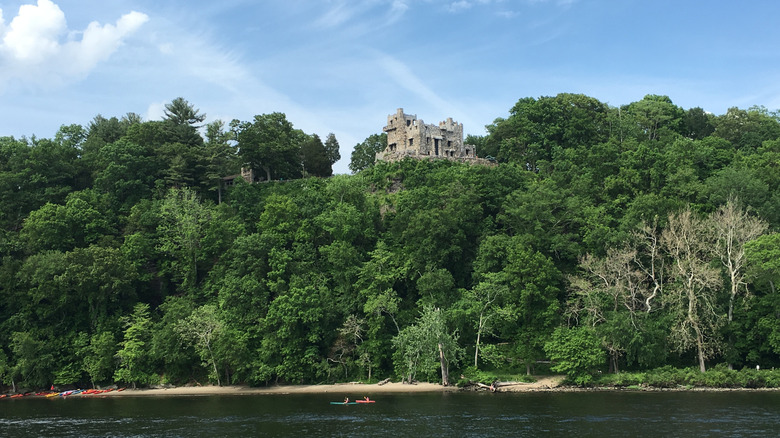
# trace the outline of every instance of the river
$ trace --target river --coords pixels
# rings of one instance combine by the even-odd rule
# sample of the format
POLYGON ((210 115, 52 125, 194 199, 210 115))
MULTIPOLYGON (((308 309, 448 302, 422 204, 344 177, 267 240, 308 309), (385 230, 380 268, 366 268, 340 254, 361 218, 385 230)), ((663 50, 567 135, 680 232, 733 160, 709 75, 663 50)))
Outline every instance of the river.
POLYGON ((325 395, 262 395, 182 397, 30 398, 0 400, 0 435, 18 437, 210 437, 228 436, 319 437, 424 437, 435 436, 458 437, 533 436, 593 436, 768 437, 780 434, 780 392, 611 392, 537 393, 430 393, 376 395, 377 403, 366 405, 332 405, 328 402, 341 400, 343 396, 325 395))

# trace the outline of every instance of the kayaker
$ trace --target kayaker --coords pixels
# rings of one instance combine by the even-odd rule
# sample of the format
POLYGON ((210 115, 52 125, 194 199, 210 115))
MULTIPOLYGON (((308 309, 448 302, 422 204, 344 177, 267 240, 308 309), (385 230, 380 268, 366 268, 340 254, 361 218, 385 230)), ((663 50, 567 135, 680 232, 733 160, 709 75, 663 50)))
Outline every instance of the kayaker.
POLYGON ((364 401, 368 402, 370 401, 368 397, 366 396, 364 396, 364 401))
POLYGON ((347 397, 345 397, 344 404, 348 404, 349 402, 349 398, 347 397))

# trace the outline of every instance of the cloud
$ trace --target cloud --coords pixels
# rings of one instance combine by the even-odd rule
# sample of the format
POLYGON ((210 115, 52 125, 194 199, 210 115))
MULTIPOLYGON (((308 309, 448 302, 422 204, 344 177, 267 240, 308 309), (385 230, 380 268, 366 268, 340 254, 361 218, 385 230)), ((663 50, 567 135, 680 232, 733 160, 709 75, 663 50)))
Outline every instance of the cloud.
POLYGON ((150 18, 146 14, 134 11, 120 17, 115 24, 102 25, 97 22, 91 22, 84 31, 72 31, 68 29, 64 12, 50 0, 38 0, 36 5, 29 4, 21 6, 16 17, 6 27, 0 10, 0 75, 0 91, 12 80, 27 84, 42 86, 81 78, 87 75, 101 62, 109 58, 122 44, 125 39, 136 31, 150 18))
POLYGON ((326 13, 317 20, 316 25, 327 28, 340 26, 352 18, 355 14, 355 10, 348 7, 345 1, 339 1, 333 8, 328 10, 326 13))
POLYGON ((472 3, 466 0, 461 0, 459 1, 454 2, 450 3, 447 7, 448 12, 458 12, 469 9, 472 7, 472 3))
POLYGON ((48 0, 39 0, 37 6, 31 5, 22 5, 17 16, 12 20, 7 32, 3 35, 1 49, 9 54, 13 59, 24 62, 35 63, 40 62, 55 53, 59 47, 58 39, 66 30, 65 16, 59 7, 48 0))

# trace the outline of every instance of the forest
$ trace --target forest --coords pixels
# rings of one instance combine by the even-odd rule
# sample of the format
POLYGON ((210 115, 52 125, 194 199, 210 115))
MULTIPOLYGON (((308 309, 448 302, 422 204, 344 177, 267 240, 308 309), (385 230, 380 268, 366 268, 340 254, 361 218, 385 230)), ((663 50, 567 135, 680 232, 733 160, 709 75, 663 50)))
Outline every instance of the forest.
MULTIPOLYGON (((266 385, 397 379, 455 383, 459 377, 477 380, 484 375, 558 373, 581 385, 631 372, 684 370, 691 375, 706 375, 713 370, 769 370, 780 366, 780 113, 762 107, 732 108, 718 116, 699 108, 682 109, 665 96, 652 95, 616 108, 586 95, 565 94, 521 99, 482 136, 467 136, 481 157, 494 157, 497 166, 408 159, 397 163, 374 162, 374 154, 385 147, 385 134, 373 134, 353 148, 349 175, 332 175, 332 165, 341 158, 334 134, 321 138, 295 128, 283 113, 257 115, 251 121, 211 122, 183 97, 168 103, 163 120, 145 121, 135 113, 109 118, 98 115, 86 125, 63 125, 53 138, 0 138, 0 384, 9 391, 64 386, 223 384, 266 385), (254 170, 256 182, 227 178, 245 168, 254 170)), ((761 385, 780 386, 778 375, 762 380, 761 385)))

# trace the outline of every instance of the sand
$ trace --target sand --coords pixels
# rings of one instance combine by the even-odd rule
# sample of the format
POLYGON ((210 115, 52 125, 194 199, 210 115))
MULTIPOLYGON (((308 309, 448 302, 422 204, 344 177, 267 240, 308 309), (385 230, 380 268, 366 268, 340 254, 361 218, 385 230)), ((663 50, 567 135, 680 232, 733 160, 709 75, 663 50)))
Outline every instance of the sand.
MULTIPOLYGON (((190 396, 213 395, 246 395, 269 394, 327 394, 350 395, 357 397, 367 395, 397 393, 450 392, 461 390, 454 386, 444 386, 432 383, 422 383, 408 384, 391 382, 383 385, 373 384, 352 383, 323 385, 285 385, 265 387, 231 386, 195 386, 164 388, 140 389, 126 389, 120 392, 115 391, 97 395, 110 397, 143 396, 190 396)), ((560 385, 562 377, 542 377, 535 383, 520 383, 499 388, 499 392, 523 392, 542 391, 554 389, 560 385)))
POLYGON ((99 395, 113 397, 136 396, 188 396, 211 395, 247 395, 270 394, 332 394, 361 396, 372 394, 432 392, 458 391, 456 387, 445 387, 439 384, 427 383, 408 384, 396 383, 388 383, 384 385, 355 383, 357 384, 307 385, 285 385, 265 387, 231 386, 195 386, 164 388, 140 389, 126 389, 120 392, 114 391, 99 395))

